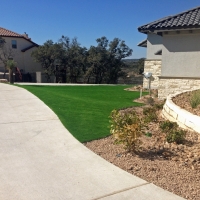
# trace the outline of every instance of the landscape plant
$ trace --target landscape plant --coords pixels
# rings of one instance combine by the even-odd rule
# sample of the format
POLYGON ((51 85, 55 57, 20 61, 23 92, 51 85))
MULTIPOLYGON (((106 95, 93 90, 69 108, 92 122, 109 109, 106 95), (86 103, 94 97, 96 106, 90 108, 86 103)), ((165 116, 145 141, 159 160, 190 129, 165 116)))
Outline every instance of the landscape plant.
POLYGON ((7 60, 6 65, 6 66, 9 71, 9 81, 12 85, 14 83, 14 79, 13 74, 14 69, 17 63, 13 60, 7 60))
POLYGON ((111 124, 110 128, 110 132, 113 136, 115 138, 115 142, 118 143, 122 143, 128 151, 134 151, 138 149, 140 142, 139 138, 141 135, 142 131, 142 126, 140 118, 137 115, 134 111, 129 112, 117 110, 112 110, 110 118, 111 118, 110 122, 111 124))
POLYGON ((15 56, 15 53, 13 49, 6 43, 5 39, 3 39, 0 35, 0 61, 3 63, 4 67, 4 73, 3 77, 5 78, 6 70, 8 68, 7 63, 7 61, 15 56))
POLYGON ((146 107, 143 109, 144 119, 143 119, 145 123, 153 122, 157 121, 158 117, 156 111, 157 111, 156 107, 152 106, 148 107, 146 107))
POLYGON ((174 142, 178 144, 183 143, 185 139, 186 133, 186 131, 181 129, 176 122, 171 122, 167 120, 168 121, 164 121, 160 123, 160 127, 162 130, 166 135, 166 140, 168 143, 172 143, 174 142))
POLYGON ((196 108, 199 104, 200 106, 200 90, 196 90, 198 91, 193 91, 190 99, 190 104, 192 108, 196 108))

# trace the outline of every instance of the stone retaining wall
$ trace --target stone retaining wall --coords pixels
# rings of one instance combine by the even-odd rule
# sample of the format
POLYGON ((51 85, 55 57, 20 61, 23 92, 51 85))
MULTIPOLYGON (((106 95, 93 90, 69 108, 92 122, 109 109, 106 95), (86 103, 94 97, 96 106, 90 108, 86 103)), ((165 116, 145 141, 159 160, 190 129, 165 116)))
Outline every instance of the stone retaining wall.
POLYGON ((182 92, 190 90, 200 89, 200 78, 193 78, 175 77, 159 77, 158 97, 158 98, 163 99, 165 99, 168 95, 182 92))
POLYGON ((174 122, 178 122, 176 123, 181 127, 185 129, 188 129, 200 133, 200 117, 196 115, 194 115, 187 111, 181 108, 173 103, 172 98, 181 93, 177 93, 174 95, 170 95, 168 96, 163 108, 162 113, 162 115, 164 118, 174 122))
MULTIPOLYGON (((159 85, 159 77, 161 74, 161 65, 162 61, 160 60, 150 60, 146 59, 144 65, 144 72, 150 72, 152 73, 151 82, 151 88, 153 89, 157 89, 159 85)), ((149 87, 148 84, 149 84, 147 79, 145 78, 143 78, 143 88, 147 88, 149 87)))

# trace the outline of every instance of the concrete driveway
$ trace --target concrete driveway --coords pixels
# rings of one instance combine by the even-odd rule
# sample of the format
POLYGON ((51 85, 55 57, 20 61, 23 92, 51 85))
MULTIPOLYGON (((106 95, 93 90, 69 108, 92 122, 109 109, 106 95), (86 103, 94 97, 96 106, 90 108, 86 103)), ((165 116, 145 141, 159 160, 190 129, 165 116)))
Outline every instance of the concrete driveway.
POLYGON ((65 128, 51 109, 36 97, 24 89, 6 84, 0 83, 0 178, 0 200, 89 200, 95 199, 114 200, 122 199, 131 200, 179 200, 183 199, 156 186, 128 173, 109 163, 89 150, 75 139, 65 128))

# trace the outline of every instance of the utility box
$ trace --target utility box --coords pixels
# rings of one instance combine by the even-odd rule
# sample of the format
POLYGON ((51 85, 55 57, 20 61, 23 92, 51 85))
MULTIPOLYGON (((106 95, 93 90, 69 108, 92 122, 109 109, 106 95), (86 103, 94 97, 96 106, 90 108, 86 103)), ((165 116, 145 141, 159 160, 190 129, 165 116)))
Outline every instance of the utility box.
POLYGON ((36 72, 36 83, 41 83, 41 72, 36 72))

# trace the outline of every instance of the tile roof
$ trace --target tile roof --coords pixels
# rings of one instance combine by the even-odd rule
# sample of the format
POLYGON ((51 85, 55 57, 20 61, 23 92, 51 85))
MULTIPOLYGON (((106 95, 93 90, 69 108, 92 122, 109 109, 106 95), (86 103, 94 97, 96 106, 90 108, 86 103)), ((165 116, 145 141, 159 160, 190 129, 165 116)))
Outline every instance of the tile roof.
POLYGON ((1 27, 0 28, 0 36, 4 37, 2 36, 7 37, 23 37, 23 35, 19 34, 14 32, 1 27))
POLYGON ((31 42, 31 37, 30 39, 26 33, 24 34, 19 34, 17 33, 4 28, 0 27, 0 36, 3 37, 14 37, 23 38, 27 40, 33 44, 35 46, 39 46, 39 45, 35 43, 32 41, 31 42))
POLYGON ((180 29, 199 28, 200 28, 200 7, 196 7, 196 8, 191 9, 181 13, 171 16, 166 17, 155 21, 142 26, 138 27, 138 31, 145 33, 156 30, 169 30, 173 29, 175 30, 180 29))

